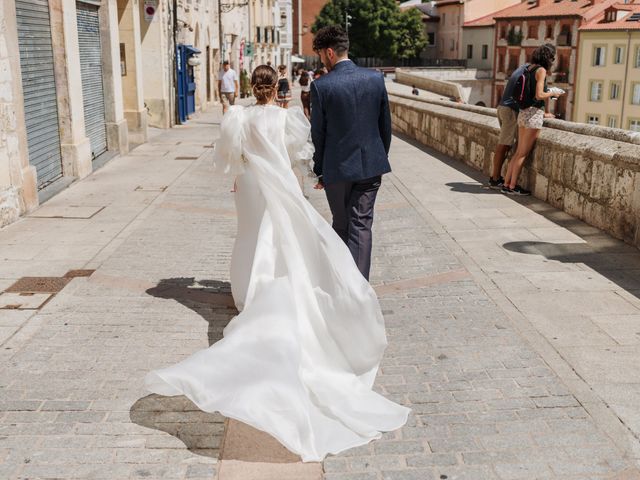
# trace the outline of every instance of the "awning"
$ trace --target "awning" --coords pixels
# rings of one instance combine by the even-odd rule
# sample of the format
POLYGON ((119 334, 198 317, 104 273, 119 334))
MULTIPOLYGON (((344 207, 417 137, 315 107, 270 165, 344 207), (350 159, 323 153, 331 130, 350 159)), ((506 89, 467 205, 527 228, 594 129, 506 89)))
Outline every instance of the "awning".
POLYGON ((294 63, 305 63, 305 60, 295 55, 292 55, 291 58, 291 62, 294 63))
POLYGON ((184 52, 188 55, 200 54, 201 52, 200 50, 190 45, 184 45, 186 52, 184 52))

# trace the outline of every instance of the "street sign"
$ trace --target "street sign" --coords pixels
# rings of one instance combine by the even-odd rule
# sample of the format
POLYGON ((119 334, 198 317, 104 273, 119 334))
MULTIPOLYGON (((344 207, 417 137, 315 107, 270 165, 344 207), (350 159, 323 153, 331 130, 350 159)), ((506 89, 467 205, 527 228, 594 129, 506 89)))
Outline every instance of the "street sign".
POLYGON ((158 0, 144 0, 144 13, 145 21, 149 23, 157 21, 156 15, 158 4, 158 0))

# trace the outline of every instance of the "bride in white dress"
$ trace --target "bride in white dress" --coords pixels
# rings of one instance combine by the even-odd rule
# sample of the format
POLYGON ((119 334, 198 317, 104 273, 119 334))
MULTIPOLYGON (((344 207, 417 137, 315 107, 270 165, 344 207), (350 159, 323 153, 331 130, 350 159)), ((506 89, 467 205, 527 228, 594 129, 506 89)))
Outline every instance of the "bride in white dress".
POLYGON ((320 461, 328 454, 335 454, 380 438, 382 432, 398 429, 406 422, 409 410, 374 392, 372 386, 387 343, 384 322, 375 292, 358 270, 347 247, 330 226, 304 198, 291 165, 311 158, 313 148, 308 142, 310 125, 300 108, 283 109, 273 105, 277 84, 277 73, 269 66, 260 66, 253 74, 252 83, 258 104, 251 107, 232 106, 224 116, 214 158, 217 170, 237 176, 235 197, 238 219, 238 230, 231 267, 232 294, 240 313, 224 328, 224 339, 173 366, 150 372, 145 380, 148 390, 161 395, 185 395, 204 411, 216 411, 269 433, 305 461, 320 461))

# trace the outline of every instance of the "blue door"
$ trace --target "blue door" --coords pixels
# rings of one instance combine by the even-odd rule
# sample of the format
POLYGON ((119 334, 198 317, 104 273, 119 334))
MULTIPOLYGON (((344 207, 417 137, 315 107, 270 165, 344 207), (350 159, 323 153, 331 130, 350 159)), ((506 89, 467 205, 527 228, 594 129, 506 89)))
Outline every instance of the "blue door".
POLYGON ((201 53, 199 50, 189 45, 178 45, 176 53, 177 83, 178 108, 179 118, 181 123, 185 123, 189 116, 195 112, 195 95, 196 87, 194 67, 189 64, 189 59, 194 56, 201 53))

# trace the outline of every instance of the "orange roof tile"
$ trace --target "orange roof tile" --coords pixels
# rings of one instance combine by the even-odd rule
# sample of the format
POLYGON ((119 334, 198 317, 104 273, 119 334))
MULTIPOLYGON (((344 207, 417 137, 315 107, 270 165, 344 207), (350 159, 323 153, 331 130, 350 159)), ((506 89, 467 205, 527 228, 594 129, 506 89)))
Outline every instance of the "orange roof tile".
POLYGON ((580 28, 581 31, 596 31, 619 30, 640 30, 640 18, 629 21, 630 18, 635 14, 640 14, 640 4, 633 3, 635 4, 615 4, 614 7, 627 13, 619 20, 612 22, 605 22, 605 11, 601 12, 593 21, 580 28))
POLYGON ((462 26, 466 28, 471 27, 482 27, 493 26, 495 23, 494 17, 496 13, 492 13, 483 17, 470 21, 464 23, 462 26))
POLYGON ((599 13, 612 4, 619 3, 619 0, 596 0, 594 5, 591 0, 539 0, 537 5, 530 4, 526 1, 508 8, 499 13, 494 16, 495 19, 514 19, 544 17, 554 17, 579 16, 588 19, 599 13))

